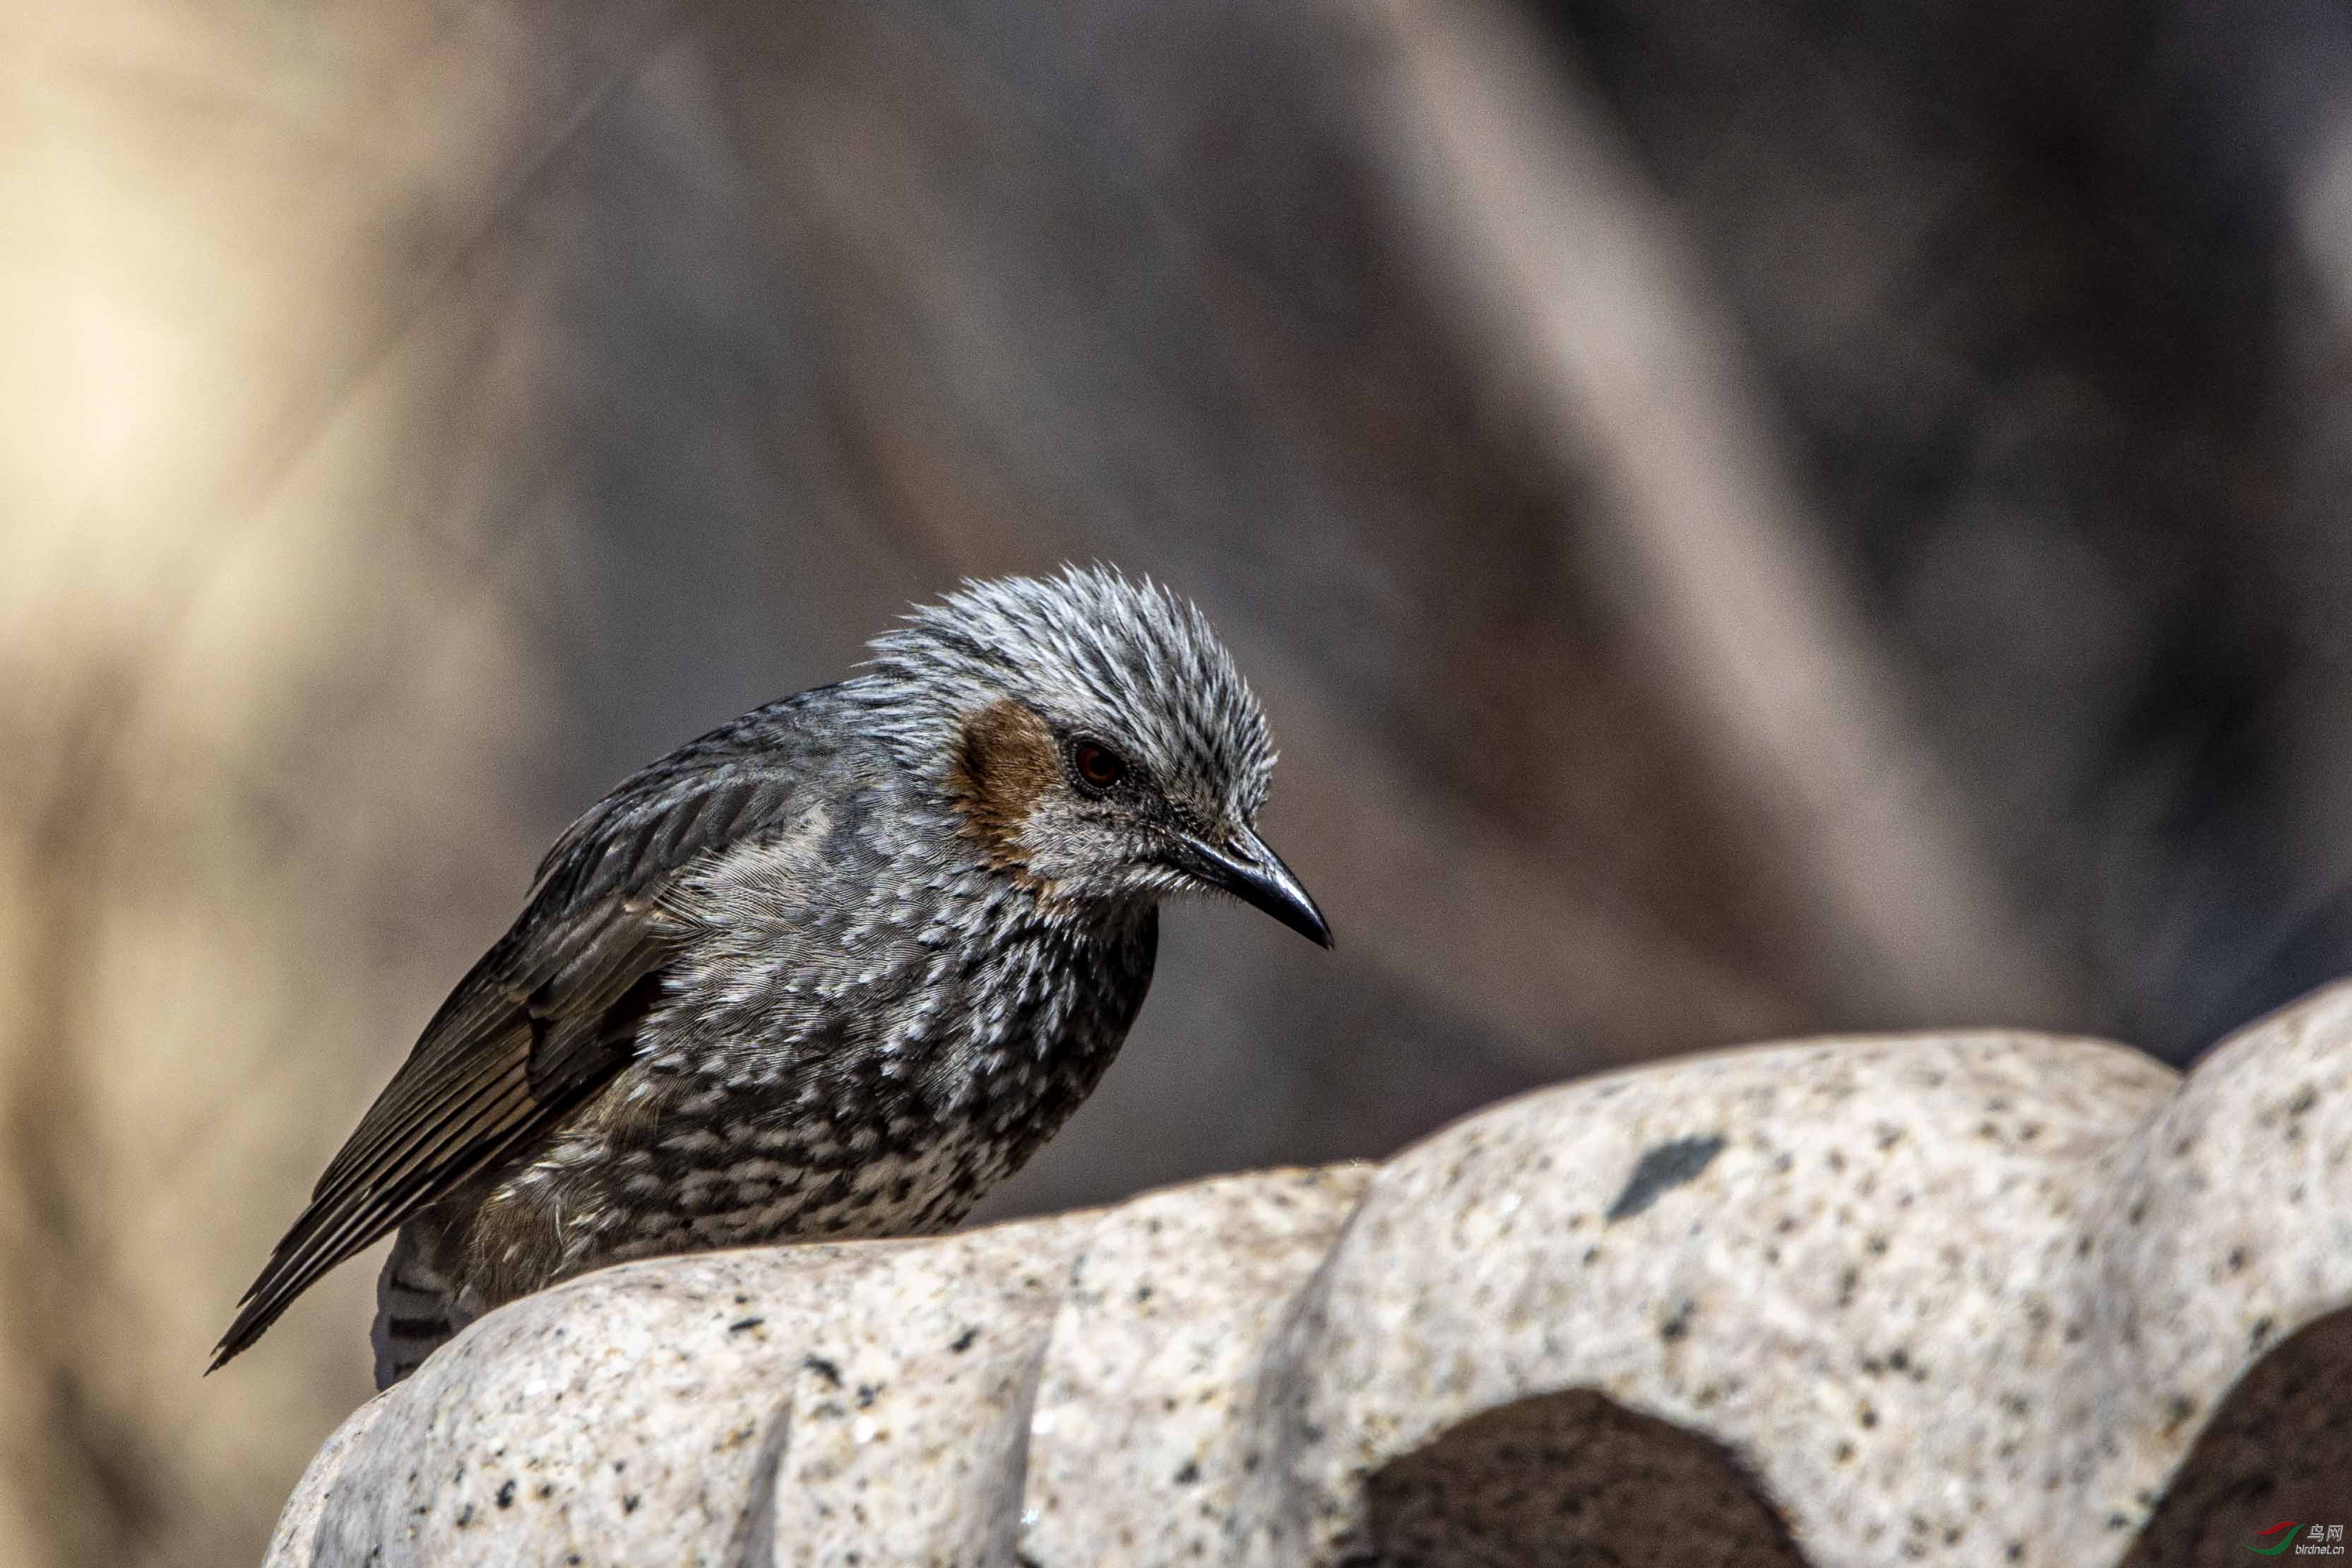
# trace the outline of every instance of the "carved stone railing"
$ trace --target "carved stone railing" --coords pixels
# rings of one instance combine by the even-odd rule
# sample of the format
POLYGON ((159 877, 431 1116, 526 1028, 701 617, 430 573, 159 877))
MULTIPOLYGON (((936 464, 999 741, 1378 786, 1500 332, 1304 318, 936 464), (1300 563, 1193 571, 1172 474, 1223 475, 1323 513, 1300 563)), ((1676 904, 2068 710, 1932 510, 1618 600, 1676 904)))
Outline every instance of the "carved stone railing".
POLYGON ((930 1240, 736 1251, 613 1268, 493 1313, 345 1424, 314 1461, 279 1521, 271 1564, 541 1563, 1371 1564, 1646 1561, 2095 1565, 2221 1561, 2279 1521, 2352 1523, 2352 987, 2337 987, 2246 1029, 2185 1077, 2115 1044, 2006 1032, 1824 1040, 1685 1058, 1539 1092, 1475 1115, 1382 1164, 1223 1177, 1091 1211, 930 1240))

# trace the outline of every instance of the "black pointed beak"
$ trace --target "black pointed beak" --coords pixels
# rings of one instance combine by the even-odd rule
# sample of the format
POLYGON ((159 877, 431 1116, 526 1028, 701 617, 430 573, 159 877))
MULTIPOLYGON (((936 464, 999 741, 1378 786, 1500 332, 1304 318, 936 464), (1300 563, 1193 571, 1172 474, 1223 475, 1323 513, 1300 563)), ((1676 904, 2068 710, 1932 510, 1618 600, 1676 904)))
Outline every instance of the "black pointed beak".
POLYGON ((1202 881, 1228 891, 1327 949, 1335 945, 1329 927, 1309 894, 1277 855, 1252 831, 1238 829, 1223 847, 1190 834, 1180 835, 1181 868, 1202 881))

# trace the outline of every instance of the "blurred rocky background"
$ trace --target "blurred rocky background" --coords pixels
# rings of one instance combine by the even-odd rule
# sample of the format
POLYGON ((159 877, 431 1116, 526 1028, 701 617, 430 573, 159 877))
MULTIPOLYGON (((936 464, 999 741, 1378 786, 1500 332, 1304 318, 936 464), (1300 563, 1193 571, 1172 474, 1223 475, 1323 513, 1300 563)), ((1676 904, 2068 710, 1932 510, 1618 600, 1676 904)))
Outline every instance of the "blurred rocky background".
POLYGON ((1648 1057, 1798 1032, 2006 1021, 2121 1036, 2174 1058, 2352 963, 2352 15, 2328 0, 1701 2, 1697 0, 877 0, 871 5, 7 0, 0 26, 0 1563, 247 1563, 310 1449, 364 1394, 371 1262, 345 1269, 227 1373, 196 1376, 241 1285, 446 988, 510 916, 544 844, 629 767, 760 700, 839 675, 892 614, 958 579, 1098 558, 1164 577, 1204 604, 1267 700, 1285 753, 1267 826, 1339 931, 1334 956, 1213 906, 1171 917, 1154 998, 1107 1087, 989 1214, 1055 1209, 1209 1172, 1381 1152, 1511 1090, 1648 1057))

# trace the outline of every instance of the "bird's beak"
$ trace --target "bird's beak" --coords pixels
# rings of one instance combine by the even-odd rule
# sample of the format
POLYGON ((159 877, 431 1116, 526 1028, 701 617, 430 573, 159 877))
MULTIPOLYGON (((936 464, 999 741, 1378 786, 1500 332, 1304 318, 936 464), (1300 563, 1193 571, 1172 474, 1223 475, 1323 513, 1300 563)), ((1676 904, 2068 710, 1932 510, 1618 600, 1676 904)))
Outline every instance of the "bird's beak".
POLYGON ((1328 949, 1334 945, 1330 929, 1309 894, 1275 852, 1249 828, 1240 828, 1222 848, 1192 834, 1179 834, 1181 868, 1205 883, 1224 889, 1328 949))

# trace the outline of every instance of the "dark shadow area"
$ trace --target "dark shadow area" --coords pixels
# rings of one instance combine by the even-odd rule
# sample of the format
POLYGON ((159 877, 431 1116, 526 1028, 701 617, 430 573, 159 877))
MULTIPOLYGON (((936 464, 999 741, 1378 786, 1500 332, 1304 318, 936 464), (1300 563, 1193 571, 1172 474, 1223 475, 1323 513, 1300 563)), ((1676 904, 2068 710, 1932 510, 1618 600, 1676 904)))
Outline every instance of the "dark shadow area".
POLYGON ((1727 1449, 1687 1429, 1626 1410, 1591 1390, 1573 1390, 1519 1401, 1475 1416, 1381 1470, 1370 1482, 1372 1552, 1365 1568, 1597 1568, 1606 1565, 1680 1562, 1801 1568, 1804 1563, 1778 1511, 1727 1449))
POLYGON ((2305 1326, 2263 1357, 2231 1389, 2199 1438, 2121 1568, 2165 1568, 2252 1563, 2254 1533, 2285 1521, 2352 1524, 2352 1310, 2338 1310, 2305 1326))

